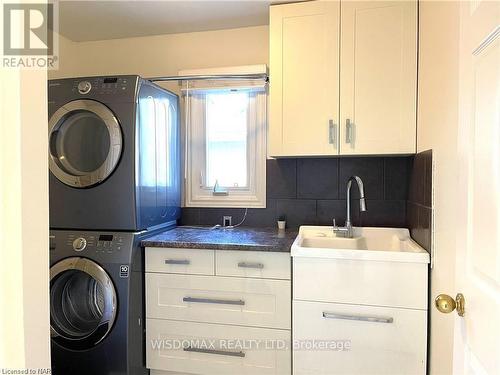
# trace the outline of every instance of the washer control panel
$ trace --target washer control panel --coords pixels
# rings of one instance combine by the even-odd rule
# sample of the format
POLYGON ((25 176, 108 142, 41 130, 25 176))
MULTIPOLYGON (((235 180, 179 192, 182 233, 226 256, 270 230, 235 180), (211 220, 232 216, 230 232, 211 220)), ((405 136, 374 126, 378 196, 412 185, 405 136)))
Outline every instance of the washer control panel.
POLYGON ((71 233, 66 235, 66 245, 71 246, 74 251, 79 252, 88 252, 105 254, 109 254, 121 251, 124 245, 124 238, 123 234, 116 233, 112 234, 105 233, 101 234, 100 233, 86 234, 77 234, 71 233))
POLYGON ((126 262, 130 260, 131 252, 137 246, 134 233, 124 232, 108 232, 86 231, 51 230, 50 235, 50 247, 51 259, 55 260, 72 256, 79 256, 110 263, 126 262))

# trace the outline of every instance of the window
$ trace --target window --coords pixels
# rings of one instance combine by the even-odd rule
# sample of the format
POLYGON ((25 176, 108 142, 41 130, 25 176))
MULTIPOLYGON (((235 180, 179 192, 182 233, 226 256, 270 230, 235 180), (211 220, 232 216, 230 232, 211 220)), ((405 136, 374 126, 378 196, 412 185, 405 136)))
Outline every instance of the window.
POLYGON ((205 183, 206 187, 218 185, 228 188, 233 187, 248 187, 247 145, 249 92, 228 92, 214 92, 206 94, 206 179, 205 183))
POLYGON ((187 149, 186 162, 186 206, 207 207, 265 207, 266 121, 266 93, 265 86, 223 86, 218 82, 219 87, 209 86, 200 88, 184 89, 184 95, 187 149))

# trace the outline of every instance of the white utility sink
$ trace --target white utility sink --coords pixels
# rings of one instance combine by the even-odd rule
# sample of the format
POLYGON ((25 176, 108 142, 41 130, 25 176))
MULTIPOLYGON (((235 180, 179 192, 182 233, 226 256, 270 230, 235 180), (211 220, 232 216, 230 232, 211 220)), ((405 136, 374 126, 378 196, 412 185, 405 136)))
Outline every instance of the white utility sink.
POLYGON ((306 257, 363 260, 393 261, 406 262, 429 263, 430 259, 428 252, 411 239, 408 229, 400 228, 353 227, 353 238, 337 237, 331 226, 301 226, 298 235, 291 248, 291 256, 296 257, 306 257))

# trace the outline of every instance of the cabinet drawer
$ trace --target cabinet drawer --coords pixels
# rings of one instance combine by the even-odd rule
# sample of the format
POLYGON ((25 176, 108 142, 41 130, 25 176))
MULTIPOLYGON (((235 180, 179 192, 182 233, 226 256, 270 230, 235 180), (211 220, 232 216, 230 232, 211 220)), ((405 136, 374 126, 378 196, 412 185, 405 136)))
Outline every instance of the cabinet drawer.
POLYGON ((164 248, 151 248, 147 247, 145 251, 146 265, 146 272, 172 273, 210 275, 214 275, 215 271, 214 262, 214 250, 190 249, 164 248))
POLYGON ((427 309, 427 263, 382 262, 315 258, 297 258, 293 259, 294 300, 302 300, 383 306, 399 307, 421 309, 427 309))
POLYGON ((262 327, 286 329, 290 329, 291 323, 291 281, 245 278, 200 276, 188 275, 173 275, 153 273, 146 273, 146 317, 151 318, 168 319, 262 327))
POLYGON ((276 344, 290 343, 290 331, 258 328, 229 326, 199 323, 151 319, 147 319, 146 338, 146 357, 147 367, 151 369, 196 374, 230 374, 289 375, 291 359, 289 350, 278 348, 276 344))
POLYGON ((293 338, 296 345, 293 353, 294 375, 345 374, 415 374, 424 375, 426 371, 426 349, 427 311, 405 309, 299 301, 293 301, 294 322, 293 327, 293 338), (337 348, 319 350, 300 348, 298 344, 312 343, 311 339, 317 342, 337 340, 337 348))
POLYGON ((290 277, 291 258, 289 253, 268 252, 256 251, 217 251, 216 256, 216 274, 223 276, 251 277, 256 278, 284 279, 289 281, 290 277))

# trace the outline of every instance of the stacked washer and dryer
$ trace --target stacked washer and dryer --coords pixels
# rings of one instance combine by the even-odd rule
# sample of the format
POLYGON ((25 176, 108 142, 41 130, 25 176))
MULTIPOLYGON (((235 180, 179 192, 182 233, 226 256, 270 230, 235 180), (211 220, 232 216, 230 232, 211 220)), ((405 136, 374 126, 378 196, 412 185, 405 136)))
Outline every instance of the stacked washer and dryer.
POLYGON ((143 257, 140 245, 142 239, 174 226, 180 215, 180 164, 178 96, 138 76, 116 76, 63 79, 49 81, 48 94, 49 99, 50 233, 50 303, 53 375, 91 375, 146 374, 143 293, 144 288, 143 257))

